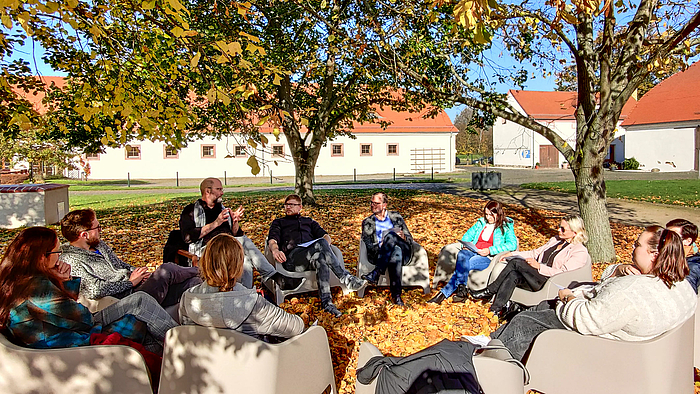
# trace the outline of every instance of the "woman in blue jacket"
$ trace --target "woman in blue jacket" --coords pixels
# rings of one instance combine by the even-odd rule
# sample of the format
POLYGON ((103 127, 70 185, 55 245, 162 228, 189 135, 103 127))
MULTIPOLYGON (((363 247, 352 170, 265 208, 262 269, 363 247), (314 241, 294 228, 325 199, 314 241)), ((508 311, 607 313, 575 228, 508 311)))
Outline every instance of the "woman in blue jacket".
POLYGON ((458 253, 455 271, 446 286, 434 297, 427 302, 440 303, 457 291, 453 301, 462 303, 467 297, 466 284, 470 270, 482 270, 488 267, 492 256, 504 252, 517 250, 517 239, 514 232, 513 220, 505 216, 501 203, 497 201, 489 201, 484 208, 484 216, 477 221, 462 237, 462 242, 470 242, 476 246, 476 252, 464 247, 458 253))

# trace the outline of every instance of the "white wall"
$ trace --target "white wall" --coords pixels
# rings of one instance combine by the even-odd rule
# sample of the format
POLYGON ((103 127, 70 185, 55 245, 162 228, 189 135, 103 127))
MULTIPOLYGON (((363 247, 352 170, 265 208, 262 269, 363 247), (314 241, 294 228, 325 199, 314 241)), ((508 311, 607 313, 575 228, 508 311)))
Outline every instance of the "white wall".
MULTIPOLYGON (((531 167, 540 161, 539 155, 540 145, 553 145, 546 138, 518 124, 498 118, 493 128, 494 166, 512 166, 531 167), (533 143, 533 132, 534 134, 534 146, 533 143)), ((559 120, 555 121, 540 121, 540 123, 552 129, 568 142, 571 146, 575 146, 575 137, 576 129, 574 120, 559 120)), ((525 113, 515 99, 509 93, 508 102, 520 112, 525 113)), ((559 166, 566 162, 563 155, 559 152, 559 166)))
POLYGON ((683 125, 686 127, 674 127, 668 124, 660 124, 656 125, 636 126, 627 127, 625 139, 625 158, 634 157, 640 164, 640 169, 648 171, 657 168, 662 171, 689 171, 694 169, 694 141, 695 125, 683 125))
MULTIPOLYGON (((164 179, 175 178, 176 174, 181 178, 201 178, 209 176, 223 176, 225 170, 227 177, 251 177, 250 167, 246 164, 248 156, 225 158, 226 154, 235 154, 235 146, 242 142, 241 138, 225 137, 219 140, 208 137, 200 141, 192 142, 178 153, 178 158, 164 158, 164 143, 145 141, 132 143, 141 147, 141 159, 126 159, 125 148, 107 148, 105 154, 100 154, 98 159, 89 159, 90 169, 90 179, 125 179, 128 173, 132 179, 164 179), (201 158, 201 145, 215 145, 216 158, 201 158)), ((455 133, 395 133, 381 132, 379 133, 356 133, 356 140, 349 137, 340 137, 327 143, 320 153, 316 169, 316 175, 352 175, 354 168, 359 174, 392 173, 395 168, 397 173, 416 173, 412 160, 412 149, 442 148, 444 153, 443 170, 439 171, 436 165, 435 172, 447 172, 454 170, 455 149, 454 145, 455 133), (334 144, 342 144, 343 155, 339 157, 332 157, 330 147, 334 144), (360 156, 360 144, 371 144, 372 152, 371 156, 360 156), (398 155, 387 155, 387 144, 398 144, 398 155)), ((248 150, 256 155, 259 162, 267 164, 258 175, 268 177, 271 169, 273 176, 293 176, 295 172, 289 148, 283 135, 276 141, 273 135, 267 135, 269 142, 267 149, 248 150), (271 145, 282 145, 286 157, 270 157, 271 145)))

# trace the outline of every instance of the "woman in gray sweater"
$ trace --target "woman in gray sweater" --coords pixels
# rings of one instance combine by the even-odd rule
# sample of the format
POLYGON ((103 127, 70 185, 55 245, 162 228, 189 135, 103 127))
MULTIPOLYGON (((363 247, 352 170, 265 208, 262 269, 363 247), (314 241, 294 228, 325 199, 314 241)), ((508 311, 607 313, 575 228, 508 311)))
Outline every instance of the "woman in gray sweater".
POLYGON ((253 289, 249 289, 237 282, 243 272, 244 253, 241 245, 232 235, 220 234, 210 240, 200 260, 199 267, 204 282, 187 290, 181 298, 179 310, 181 324, 195 324, 210 327, 233 329, 258 338, 269 335, 277 337, 287 338, 300 334, 304 329, 304 322, 300 317, 288 313, 266 300, 253 289))
POLYGON ((640 341, 654 338, 684 323, 695 312, 697 296, 689 282, 684 280, 689 272, 680 237, 672 231, 657 226, 647 227, 636 242, 632 257, 633 265, 640 274, 624 276, 612 275, 609 268, 603 275, 603 281, 595 286, 582 286, 573 290, 567 289, 560 290, 558 299, 554 304, 547 301, 514 317, 511 322, 500 327, 490 337, 502 341, 515 357, 522 359, 537 335, 548 329, 564 329, 576 331, 585 335, 593 335, 616 340, 631 341, 640 341))

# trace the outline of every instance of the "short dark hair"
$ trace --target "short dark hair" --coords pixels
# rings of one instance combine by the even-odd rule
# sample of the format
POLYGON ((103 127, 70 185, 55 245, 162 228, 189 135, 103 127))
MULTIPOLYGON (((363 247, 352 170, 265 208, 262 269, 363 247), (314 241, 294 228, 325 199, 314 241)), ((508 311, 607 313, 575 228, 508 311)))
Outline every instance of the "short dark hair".
POLYGON ((388 196, 383 192, 377 192, 372 195, 372 197, 373 197, 377 195, 380 195, 382 199, 383 203, 387 204, 388 202, 388 196))
POLYGON ((301 205, 302 201, 302 200, 300 196, 296 194, 290 194, 285 198, 284 203, 286 203, 290 200, 294 200, 300 203, 301 205))
POLYGON ((71 211, 62 218, 60 222, 62 235, 70 242, 76 241, 79 237, 81 232, 89 230, 92 226, 92 223, 96 216, 95 212, 91 209, 81 209, 79 210, 71 211))
POLYGON ((673 227, 677 227, 681 229, 681 239, 691 239, 691 242, 695 242, 698 236, 698 227, 687 219, 680 219, 675 219, 668 222, 665 227, 668 228, 673 227))

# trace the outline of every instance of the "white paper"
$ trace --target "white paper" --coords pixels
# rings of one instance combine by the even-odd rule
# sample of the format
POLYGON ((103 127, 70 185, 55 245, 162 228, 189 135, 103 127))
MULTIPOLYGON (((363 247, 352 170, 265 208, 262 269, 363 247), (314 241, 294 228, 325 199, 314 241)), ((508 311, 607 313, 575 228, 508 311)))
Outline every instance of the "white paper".
POLYGON ((469 336, 463 335, 465 336, 461 336, 461 340, 469 342, 477 346, 482 347, 486 347, 491 340, 491 338, 485 335, 469 336))
POLYGON ((323 238, 318 238, 301 244, 298 244, 297 247, 305 247, 309 246, 323 238))

